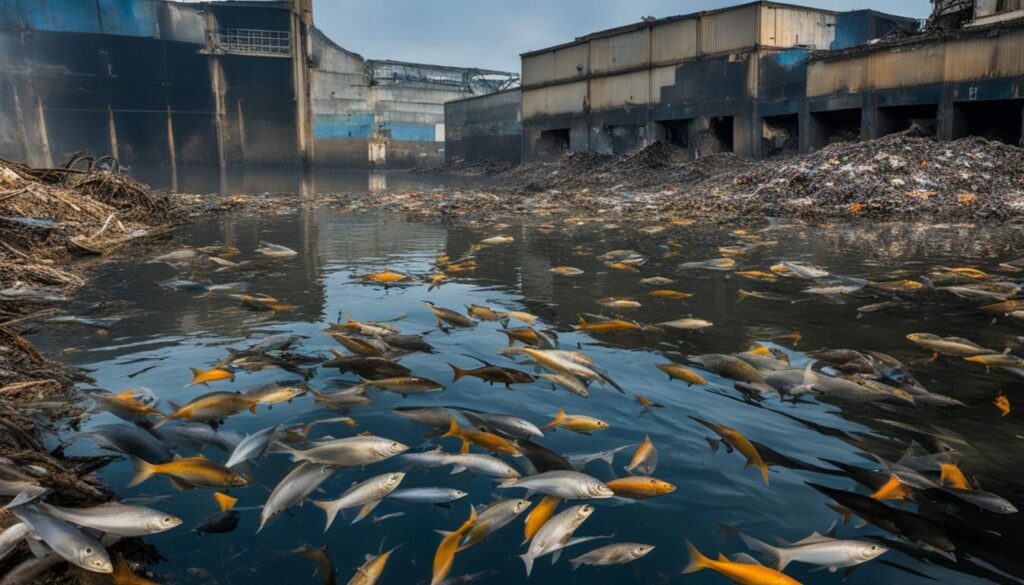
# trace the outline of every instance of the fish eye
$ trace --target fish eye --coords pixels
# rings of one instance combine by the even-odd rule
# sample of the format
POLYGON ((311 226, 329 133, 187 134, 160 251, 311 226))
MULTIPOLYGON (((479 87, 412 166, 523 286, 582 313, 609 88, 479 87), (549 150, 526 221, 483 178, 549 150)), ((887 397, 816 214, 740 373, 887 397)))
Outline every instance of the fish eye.
POLYGON ((88 547, 84 549, 84 553, 88 555, 88 554, 92 554, 93 551, 92 551, 91 547, 88 547))

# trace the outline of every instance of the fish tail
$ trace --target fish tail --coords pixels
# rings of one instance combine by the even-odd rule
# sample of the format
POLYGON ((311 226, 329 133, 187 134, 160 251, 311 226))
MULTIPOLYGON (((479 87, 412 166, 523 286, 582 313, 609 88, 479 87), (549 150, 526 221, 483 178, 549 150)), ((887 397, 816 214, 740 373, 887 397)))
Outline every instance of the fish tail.
POLYGON ((560 408, 558 412, 552 421, 540 428, 544 429, 553 428, 559 424, 565 418, 565 414, 564 409, 560 408))
POLYGON ((528 553, 526 554, 520 555, 520 557, 523 561, 525 565, 526 573, 527 577, 529 577, 532 571, 533 564, 534 560, 532 556, 528 553))
POLYGON ((724 540, 723 542, 728 542, 732 538, 738 535, 742 534, 740 530, 734 527, 724 524, 720 523, 716 523, 717 526, 723 534, 724 540))
POLYGON ((173 420, 174 420, 176 412, 178 411, 179 407, 172 403, 168 404, 175 410, 169 414, 165 415, 153 425, 153 429, 158 428, 173 420))
POLYGON ((185 387, 195 385, 201 383, 197 381, 203 373, 201 370, 194 368, 189 368, 193 375, 192 379, 185 387))
POLYGON ((140 484, 152 476, 156 471, 156 466, 136 457, 131 457, 132 463, 135 470, 136 474, 127 487, 133 487, 140 484))
POLYGON ((258 398, 254 400, 252 400, 248 403, 247 407, 251 414, 257 414, 257 412, 256 408, 259 402, 258 398))
POLYGON ((222 512, 226 512, 232 509, 237 501, 237 499, 225 494, 216 491, 213 496, 222 512))
POLYGON ((690 541, 686 540, 685 543, 687 550, 690 556, 689 564, 683 569, 683 574, 693 573, 710 567, 710 560, 701 553, 690 541))
POLYGON ((569 562, 571 567, 573 571, 576 571, 578 568, 583 562, 582 558, 577 558, 575 559, 571 559, 569 562))
POLYGON ((787 558, 783 553, 784 551, 777 547, 768 544, 742 532, 737 531, 739 535, 747 547, 760 553, 766 557, 765 561, 774 566, 775 569, 781 572, 789 563, 791 559, 787 558))
POLYGON ((449 430, 441 436, 441 438, 450 437, 456 437, 460 438, 461 432, 460 426, 454 416, 450 418, 450 423, 449 430))
POLYGON ((760 469, 765 485, 768 486, 769 484, 768 467, 762 460, 758 465, 760 469))
POLYGON ((332 502, 322 501, 312 501, 311 503, 315 506, 325 511, 326 513, 326 522, 324 532, 327 532, 330 527, 333 523, 339 510, 338 508, 331 506, 332 502))
POLYGON ((450 363, 447 364, 452 368, 454 376, 452 382, 454 383, 467 374, 467 371, 460 368, 450 363))

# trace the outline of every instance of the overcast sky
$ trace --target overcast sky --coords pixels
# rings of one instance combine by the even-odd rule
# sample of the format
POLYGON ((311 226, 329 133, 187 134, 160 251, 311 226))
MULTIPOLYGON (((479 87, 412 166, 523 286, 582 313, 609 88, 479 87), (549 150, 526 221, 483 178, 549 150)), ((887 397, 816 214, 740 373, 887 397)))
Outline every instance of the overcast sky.
MULTIPOLYGON (((743 3, 736 0, 390 0, 314 0, 314 19, 317 26, 340 45, 367 58, 519 71, 519 53, 562 43, 591 32, 635 22, 645 16, 664 17, 743 3)), ((795 0, 796 3, 836 10, 868 8, 919 18, 925 18, 930 12, 930 0, 795 0)))

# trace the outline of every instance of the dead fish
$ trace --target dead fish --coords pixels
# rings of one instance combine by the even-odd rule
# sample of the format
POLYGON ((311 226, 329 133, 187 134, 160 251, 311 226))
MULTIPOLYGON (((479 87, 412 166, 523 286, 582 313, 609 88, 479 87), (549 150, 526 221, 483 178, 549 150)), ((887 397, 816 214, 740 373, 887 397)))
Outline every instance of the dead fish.
POLYGON ((501 321, 507 319, 507 314, 482 305, 471 304, 467 306, 467 311, 470 316, 483 321, 501 321))
POLYGON ((629 464, 624 468, 626 472, 632 474, 636 472, 641 475, 650 475, 655 472, 658 462, 658 451, 648 435, 644 440, 640 443, 635 451, 629 464))
POLYGON ((440 324, 447 323, 455 327, 466 328, 471 328, 476 326, 476 322, 472 319, 462 314, 436 305, 430 301, 423 301, 427 307, 437 318, 440 324))
POLYGON ((185 248, 154 257, 146 263, 164 263, 173 264, 193 259, 197 256, 197 252, 194 250, 189 248, 185 248))
POLYGON ((573 394, 585 398, 591 397, 586 387, 575 375, 564 373, 550 373, 548 374, 541 374, 539 377, 551 382, 557 387, 561 387, 573 394))
POLYGON ((329 465, 322 465, 303 460, 295 466, 275 487, 262 508, 260 516, 260 525, 257 531, 258 534, 271 520, 291 506, 298 504, 304 500, 335 472, 335 468, 329 465))
POLYGON ((564 276, 578 276, 584 274, 584 271, 578 268, 573 267, 569 266, 559 266, 549 269, 549 272, 564 276))
MULTIPOLYGON (((769 485, 768 468, 755 446, 740 432, 729 427, 701 419, 690 415, 690 418, 715 432, 724 442, 744 456, 747 460, 746 466, 754 466, 760 469, 765 485, 769 485)), ((710 442, 713 454, 717 449, 717 444, 710 442)))
POLYGON ((674 283, 674 280, 666 277, 657 276, 655 277, 646 278, 639 280, 640 284, 651 286, 662 286, 674 283))
POLYGON ((257 248, 255 252, 271 258, 285 258, 297 256, 298 252, 285 246, 263 241, 260 242, 261 247, 257 248))
POLYGON ((508 244, 514 242, 514 237, 510 236, 494 236, 480 241, 480 244, 487 245, 495 245, 508 244))
POLYGON ((660 327, 665 327, 678 330, 696 330, 708 328, 713 326, 712 322, 700 319, 692 318, 682 318, 671 321, 661 322, 657 324, 660 327))
POLYGON ((465 376, 472 376, 488 382, 492 384, 497 383, 502 384, 509 388, 513 384, 525 384, 532 383, 536 380, 532 375, 515 369, 496 366, 478 358, 474 358, 482 362, 485 366, 472 369, 463 369, 450 363, 448 365, 452 368, 454 376, 452 381, 453 383, 465 376))
POLYGON ((607 545, 591 551, 569 561, 573 571, 577 570, 581 565, 602 566, 620 565, 632 562, 646 556, 656 547, 652 545, 635 543, 617 543, 607 545))
POLYGON ((690 385, 702 385, 707 384, 707 380, 691 369, 679 364, 669 363, 671 364, 657 364, 656 367, 666 373, 670 379, 677 379, 686 382, 690 385))
POLYGON ((709 259, 711 260, 687 262, 679 265, 678 269, 698 269, 721 270, 728 270, 733 268, 736 264, 735 260, 728 258, 709 259))
POLYGON ((786 276, 794 276, 799 278, 813 280, 827 277, 830 273, 826 270, 803 262, 789 261, 784 261, 772 266, 770 270, 774 273, 786 276))
POLYGON ((317 548, 310 545, 303 545, 290 553, 313 562, 316 566, 316 572, 319 573, 321 580, 321 585, 336 585, 336 568, 327 545, 317 548))
POLYGON ((956 357, 968 357, 978 355, 994 354, 998 352, 983 347, 967 339, 956 337, 942 337, 929 333, 911 333, 906 336, 907 339, 916 344, 935 352, 933 358, 940 354, 956 357))
POLYGON ((362 378, 370 380, 411 375, 411 370, 397 362, 378 356, 344 356, 339 353, 335 352, 335 358, 323 363, 321 367, 338 368, 341 373, 351 372, 362 378))

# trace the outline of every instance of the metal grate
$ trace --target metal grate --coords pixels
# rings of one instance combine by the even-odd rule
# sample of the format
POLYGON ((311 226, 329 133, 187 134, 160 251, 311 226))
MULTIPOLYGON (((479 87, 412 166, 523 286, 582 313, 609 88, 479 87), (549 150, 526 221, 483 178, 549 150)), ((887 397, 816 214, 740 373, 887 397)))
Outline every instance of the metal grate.
POLYGON ((254 29, 229 28, 219 33, 219 39, 220 48, 225 51, 235 53, 270 55, 282 55, 286 56, 290 54, 290 31, 254 29))

